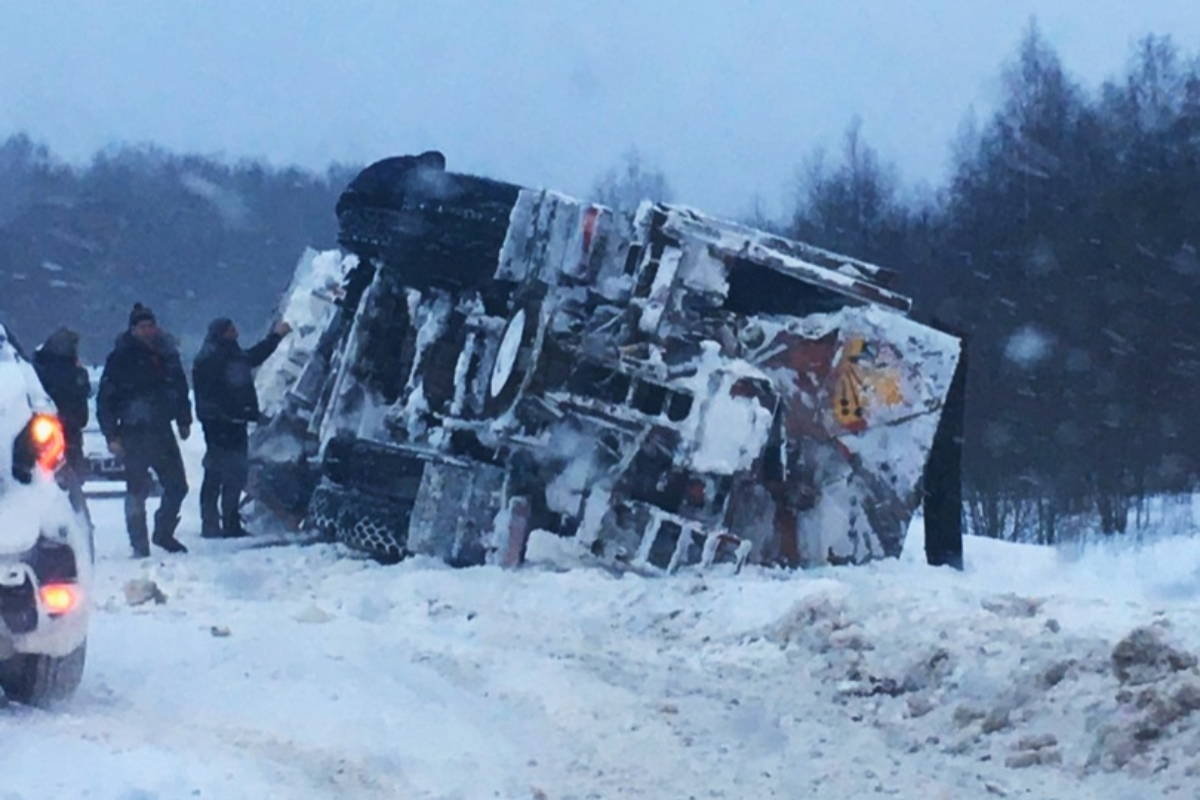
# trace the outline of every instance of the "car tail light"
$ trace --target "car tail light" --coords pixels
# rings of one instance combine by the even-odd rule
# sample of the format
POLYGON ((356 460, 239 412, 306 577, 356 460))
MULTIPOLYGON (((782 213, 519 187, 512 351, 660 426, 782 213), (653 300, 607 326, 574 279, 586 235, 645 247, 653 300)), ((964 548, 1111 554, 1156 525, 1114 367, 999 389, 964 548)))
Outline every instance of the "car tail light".
POLYGON ((12 473, 19 482, 27 484, 31 482, 37 467, 50 472, 54 471, 63 460, 65 453, 65 439, 61 423, 55 415, 38 413, 34 415, 13 442, 12 473))
POLYGON ((75 584, 63 583, 52 583, 41 586, 39 596, 42 604, 51 615, 62 615, 71 611, 79 604, 79 590, 75 584))
POLYGON ((30 424, 30 434, 36 453, 37 461, 44 469, 51 471, 60 463, 65 452, 65 439, 61 423, 55 416, 40 414, 35 416, 30 424))

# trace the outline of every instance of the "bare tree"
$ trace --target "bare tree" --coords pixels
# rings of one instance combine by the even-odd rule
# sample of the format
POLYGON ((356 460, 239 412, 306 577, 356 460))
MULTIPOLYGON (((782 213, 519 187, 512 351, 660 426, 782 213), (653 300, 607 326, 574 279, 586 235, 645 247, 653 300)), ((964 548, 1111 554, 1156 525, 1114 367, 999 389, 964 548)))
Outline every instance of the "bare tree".
POLYGON ((631 215, 643 200, 658 202, 669 202, 673 197, 673 193, 663 172, 655 166, 646 162, 636 148, 631 148, 623 154, 620 165, 609 170, 597 179, 592 188, 590 200, 631 215))
POLYGON ((791 233, 797 237, 868 259, 895 260, 896 234, 903 224, 903 210, 897 199, 898 179, 893 168, 881 162, 875 150, 866 143, 861 133, 862 121, 856 118, 848 125, 843 142, 841 162, 830 166, 823 150, 818 149, 809 156, 797 183, 797 206, 792 220, 791 233))

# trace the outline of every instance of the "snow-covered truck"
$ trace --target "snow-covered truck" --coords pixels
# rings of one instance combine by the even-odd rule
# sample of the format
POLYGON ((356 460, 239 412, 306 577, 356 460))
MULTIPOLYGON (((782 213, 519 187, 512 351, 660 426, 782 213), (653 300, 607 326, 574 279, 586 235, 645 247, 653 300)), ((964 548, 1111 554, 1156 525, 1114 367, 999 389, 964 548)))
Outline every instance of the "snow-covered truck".
POLYGON ((455 564, 520 563, 529 531, 542 529, 577 541, 582 554, 659 570, 723 561, 805 566, 897 556, 920 497, 921 480, 959 357, 957 338, 909 319, 910 301, 890 288, 892 273, 880 267, 675 205, 645 202, 633 219, 561 194, 446 171, 440 153, 378 161, 353 180, 337 204, 342 252, 305 258, 279 310, 301 333, 263 367, 258 380, 272 421, 255 435, 256 495, 264 505, 387 562, 420 552, 455 564))

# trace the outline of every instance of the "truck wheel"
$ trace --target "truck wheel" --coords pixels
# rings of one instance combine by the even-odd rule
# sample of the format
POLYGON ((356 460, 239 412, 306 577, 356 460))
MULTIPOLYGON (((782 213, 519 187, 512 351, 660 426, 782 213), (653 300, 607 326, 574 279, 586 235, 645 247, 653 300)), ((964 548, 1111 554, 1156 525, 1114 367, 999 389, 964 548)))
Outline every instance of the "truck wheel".
POLYGON ((86 656, 86 639, 79 647, 65 656, 60 657, 32 654, 20 654, 5 662, 0 662, 0 683, 9 699, 25 704, 44 707, 68 699, 75 691, 81 682, 86 656))
POLYGON ((341 493, 326 483, 321 483, 314 490, 309 502, 306 519, 306 526, 314 529, 329 540, 336 540, 337 520, 342 508, 341 493))
POLYGON ((338 201, 339 243, 365 260, 378 256, 385 271, 395 273, 403 284, 422 290, 432 285, 455 291, 480 287, 492 280, 509 227, 511 215, 521 190, 518 186, 478 177, 445 172, 430 165, 420 169, 414 160, 389 159, 369 166, 354 180, 338 201))
POLYGON ((397 501, 343 488, 331 483, 324 483, 315 490, 310 506, 309 517, 310 524, 322 533, 351 548, 366 553, 379 562, 390 564, 400 562, 407 554, 407 531, 412 509, 412 502, 397 501))

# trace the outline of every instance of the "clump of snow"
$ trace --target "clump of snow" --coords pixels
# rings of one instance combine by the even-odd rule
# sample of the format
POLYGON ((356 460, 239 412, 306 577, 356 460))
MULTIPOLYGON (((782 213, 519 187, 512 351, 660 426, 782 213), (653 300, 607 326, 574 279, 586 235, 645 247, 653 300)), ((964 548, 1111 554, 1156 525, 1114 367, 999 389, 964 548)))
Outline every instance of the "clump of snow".
POLYGON ((564 423, 553 428, 547 437, 547 454, 555 461, 564 465, 546 488, 545 495, 548 507, 555 511, 575 515, 579 513, 585 494, 593 488, 598 469, 595 458, 596 439, 586 434, 570 423, 564 423))
POLYGON ((347 273, 358 261, 357 256, 345 256, 339 251, 316 251, 310 248, 301 255, 289 286, 283 295, 277 310, 278 319, 289 324, 292 330, 272 355, 265 361, 256 374, 256 388, 263 413, 271 417, 283 406, 287 393, 296 383, 317 346, 322 333, 337 312, 335 302, 341 293, 342 283, 347 273))
POLYGON ((702 292, 708 292, 724 297, 729 291, 728 270, 723 260, 713 255, 706 246, 697 246, 689 243, 685 248, 683 260, 679 272, 681 281, 686 285, 702 292))
POLYGON ((693 404, 689 417, 683 424, 684 439, 689 448, 687 456, 691 467, 699 472, 727 475, 748 468, 761 454, 770 432, 773 410, 766 407, 763 400, 734 393, 735 384, 744 379, 768 382, 766 374, 746 362, 722 357, 719 343, 707 341, 702 343, 702 354, 695 362, 696 373, 684 382, 699 400, 693 404))
MULTIPOLYGON (((1097 732, 1087 765, 1107 771, 1126 770, 1139 775, 1161 770, 1195 752, 1200 748, 1200 678, 1196 655, 1166 641, 1165 629, 1170 622, 1159 619, 1156 624, 1136 628, 1116 644, 1111 655, 1113 673, 1123 687, 1116 694, 1116 707, 1102 719, 1097 715, 1097 732)), ((1200 778, 1200 764, 1193 764, 1185 774, 1200 778)))
POLYGON ((152 602, 158 604, 165 603, 167 599, 159 587, 153 580, 142 578, 135 578, 126 582, 122 588, 123 594, 128 605, 137 606, 152 602))
MULTIPOLYGON (((409 292, 410 313, 417 332, 413 365, 401 401, 388 410, 388 423, 401 425, 405 429, 410 440, 417 440, 427 429, 427 423, 423 416, 429 411, 428 399, 425 394, 422 367, 431 346, 440 339, 446 328, 453 307, 451 298, 448 294, 431 290, 433 294, 426 302, 416 303, 414 299, 415 292, 409 292)), ((369 436, 372 427, 364 424, 359 433, 363 436, 369 436)))
POLYGON ((1113 670, 1117 678, 1123 683, 1135 686, 1160 680, 1182 670, 1193 670, 1197 665, 1197 657, 1167 642, 1162 627, 1143 626, 1136 629, 1118 643, 1112 653, 1113 670))
POLYGON ((772 411, 755 398, 731 394, 736 378, 726 376, 704 410, 704 422, 699 437, 699 447, 691 454, 691 466, 698 471, 716 474, 732 474, 749 468, 762 452, 768 438, 772 420, 772 411))

